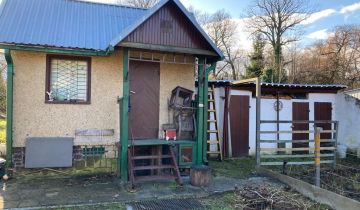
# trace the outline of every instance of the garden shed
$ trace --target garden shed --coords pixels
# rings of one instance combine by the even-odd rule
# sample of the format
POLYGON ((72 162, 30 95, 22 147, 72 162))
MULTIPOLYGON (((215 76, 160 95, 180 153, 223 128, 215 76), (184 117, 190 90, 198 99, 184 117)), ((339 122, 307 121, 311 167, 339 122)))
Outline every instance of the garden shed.
POLYGON ((116 166, 118 174, 125 181, 142 171, 152 179, 164 178, 161 169, 171 169, 178 175, 178 166, 204 163, 203 144, 206 114, 204 108, 207 92, 207 76, 214 68, 217 61, 222 59, 223 55, 199 25, 192 14, 177 0, 163 0, 149 9, 72 0, 3 0, 0 9, 0 47, 5 50, 5 55, 8 66, 7 137, 7 158, 9 166, 34 168, 41 167, 70 167, 80 163, 89 156, 93 157, 92 167, 105 156, 114 160, 106 165, 116 166), (195 76, 199 82, 196 101, 194 97, 191 108, 196 116, 193 126, 196 131, 190 138, 173 141, 164 141, 163 125, 172 121, 168 103, 172 90, 179 86, 191 91, 195 91, 195 76), (167 147, 170 152, 163 154, 163 147, 167 147), (133 147, 146 147, 137 149, 133 147))

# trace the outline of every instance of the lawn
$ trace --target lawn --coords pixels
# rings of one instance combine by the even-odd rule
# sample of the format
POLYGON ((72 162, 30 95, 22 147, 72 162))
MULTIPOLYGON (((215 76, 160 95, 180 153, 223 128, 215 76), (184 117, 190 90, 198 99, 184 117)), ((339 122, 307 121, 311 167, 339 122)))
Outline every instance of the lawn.
POLYGON ((250 177, 256 174, 255 165, 256 167, 256 162, 255 158, 251 157, 243 157, 243 158, 224 160, 220 162, 218 161, 211 161, 209 162, 209 166, 211 167, 213 175, 216 176, 222 176, 234 178, 245 179, 250 177))
POLYGON ((0 143, 6 143, 6 119, 0 119, 0 143))

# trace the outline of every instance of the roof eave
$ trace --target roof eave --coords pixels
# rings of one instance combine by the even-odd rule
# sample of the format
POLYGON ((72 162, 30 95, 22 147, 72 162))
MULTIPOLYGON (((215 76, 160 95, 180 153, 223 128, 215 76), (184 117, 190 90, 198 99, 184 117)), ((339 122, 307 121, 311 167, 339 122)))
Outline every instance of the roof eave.
POLYGON ((14 43, 8 44, 10 43, 1 43, 0 41, 0 49, 20 50, 25 51, 39 52, 43 52, 51 54, 62 54, 66 55, 87 56, 107 56, 111 54, 114 50, 114 48, 110 48, 110 47, 105 50, 82 49, 78 48, 64 48, 48 46, 32 45, 21 45, 14 43))

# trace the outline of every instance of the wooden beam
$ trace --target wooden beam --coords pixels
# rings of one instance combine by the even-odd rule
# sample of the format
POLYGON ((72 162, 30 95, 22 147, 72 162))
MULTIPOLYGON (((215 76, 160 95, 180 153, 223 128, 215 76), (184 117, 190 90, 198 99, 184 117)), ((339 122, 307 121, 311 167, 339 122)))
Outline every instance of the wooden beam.
POLYGON ((147 44, 139 43, 126 42, 122 42, 119 46, 126 47, 130 48, 143 49, 158 51, 170 52, 177 53, 182 53, 196 55, 210 56, 214 57, 218 57, 218 55, 214 52, 207 50, 200 49, 186 48, 176 47, 172 46, 160 45, 147 44))

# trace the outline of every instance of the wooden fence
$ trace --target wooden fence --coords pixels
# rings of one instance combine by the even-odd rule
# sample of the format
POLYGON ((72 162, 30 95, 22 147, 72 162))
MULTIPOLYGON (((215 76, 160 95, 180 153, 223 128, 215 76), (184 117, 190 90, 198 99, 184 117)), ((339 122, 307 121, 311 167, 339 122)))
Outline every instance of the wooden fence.
POLYGON ((260 122, 260 127, 259 134, 260 132, 259 147, 260 165, 266 166, 283 165, 298 165, 315 164, 315 138, 316 132, 320 132, 320 153, 321 164, 336 164, 337 135, 338 131, 338 121, 274 121, 264 120, 260 122), (310 128, 306 130, 294 130, 295 125, 306 125, 310 128), (316 127, 323 127, 322 131, 317 131, 316 127), (312 129, 310 125, 314 125, 312 129), (302 140, 301 137, 305 137, 302 140))

